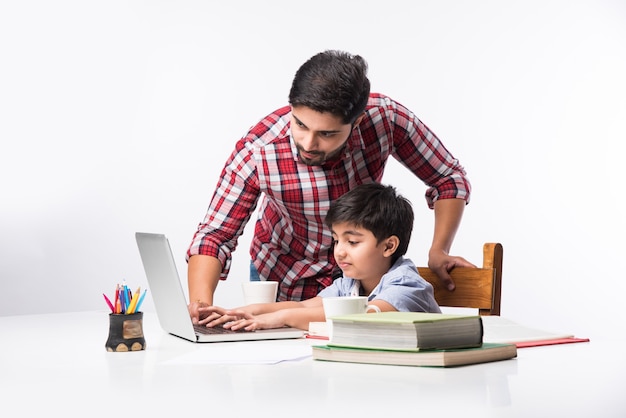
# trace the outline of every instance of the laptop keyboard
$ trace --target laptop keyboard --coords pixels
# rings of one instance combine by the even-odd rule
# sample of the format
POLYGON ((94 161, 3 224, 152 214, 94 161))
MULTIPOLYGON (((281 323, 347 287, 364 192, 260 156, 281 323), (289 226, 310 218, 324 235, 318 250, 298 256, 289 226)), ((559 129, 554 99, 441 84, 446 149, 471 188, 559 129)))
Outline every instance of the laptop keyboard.
POLYGON ((216 327, 206 327, 205 325, 195 324, 194 327, 195 331, 200 334, 212 335, 217 334, 234 334, 236 333, 249 332, 242 329, 240 330, 233 330, 224 328, 220 326, 216 327))

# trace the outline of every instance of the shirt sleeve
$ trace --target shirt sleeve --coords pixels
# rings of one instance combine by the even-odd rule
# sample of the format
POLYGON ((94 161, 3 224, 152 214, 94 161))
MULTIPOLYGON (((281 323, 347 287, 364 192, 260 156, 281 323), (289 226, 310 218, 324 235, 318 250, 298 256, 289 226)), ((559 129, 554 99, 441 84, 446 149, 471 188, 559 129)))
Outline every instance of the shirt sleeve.
POLYGON ((469 203, 471 189, 471 185, 464 169, 459 162, 447 149, 435 134, 407 108, 389 99, 387 101, 389 115, 393 120, 393 156, 416 175, 427 185, 426 198, 428 205, 432 210, 435 200, 442 199, 455 198, 462 199, 469 203))
POLYGON ((232 258, 232 252, 237 248, 237 242, 256 207, 260 194, 256 169, 251 148, 244 140, 239 140, 235 149, 227 161, 222 171, 216 188, 203 221, 199 224, 187 252, 187 260, 193 255, 209 255, 218 258, 222 265, 221 279, 225 279, 230 269, 232 258))

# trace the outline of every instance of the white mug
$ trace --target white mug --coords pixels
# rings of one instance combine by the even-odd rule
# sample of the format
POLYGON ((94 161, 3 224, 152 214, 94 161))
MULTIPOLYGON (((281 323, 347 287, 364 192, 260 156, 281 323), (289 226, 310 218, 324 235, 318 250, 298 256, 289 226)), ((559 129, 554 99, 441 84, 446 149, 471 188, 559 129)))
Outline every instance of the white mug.
POLYGON ((364 313, 372 310, 376 312, 380 312, 380 309, 374 305, 368 305, 368 298, 365 296, 340 296, 338 297, 324 297, 322 298, 328 333, 330 339, 332 339, 332 317, 346 315, 364 313))
POLYGON ((322 298, 325 316, 327 320, 334 316, 346 315, 360 313, 364 313, 370 310, 379 311, 378 307, 372 305, 368 305, 368 298, 365 296, 341 296, 337 297, 326 297, 322 298))
POLYGON ((242 287, 245 305, 248 305, 258 303, 271 303, 276 302, 278 283, 277 281, 249 281, 242 283, 242 287))

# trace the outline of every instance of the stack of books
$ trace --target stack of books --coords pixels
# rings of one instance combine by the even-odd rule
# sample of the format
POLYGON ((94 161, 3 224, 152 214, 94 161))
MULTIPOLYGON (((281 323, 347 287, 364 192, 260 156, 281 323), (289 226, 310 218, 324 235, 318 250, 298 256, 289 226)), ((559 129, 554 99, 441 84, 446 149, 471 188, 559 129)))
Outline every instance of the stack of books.
POLYGON ((356 314, 337 317, 333 317, 333 331, 331 340, 326 345, 313 345, 312 350, 313 359, 318 360, 376 364, 422 366, 449 367, 510 359, 517 356, 517 349, 514 344, 504 343, 483 343, 483 329, 482 318, 478 315, 441 314, 415 312, 382 312, 380 313, 356 314))

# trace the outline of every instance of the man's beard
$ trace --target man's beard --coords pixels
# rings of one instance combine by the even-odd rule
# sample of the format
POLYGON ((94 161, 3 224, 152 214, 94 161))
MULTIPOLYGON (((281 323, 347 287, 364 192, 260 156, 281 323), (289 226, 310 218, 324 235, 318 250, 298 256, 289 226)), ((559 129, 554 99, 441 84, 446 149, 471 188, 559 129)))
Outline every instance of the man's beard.
POLYGON ((330 154, 320 151, 308 151, 304 150, 300 145, 296 145, 299 161, 308 166, 320 166, 324 164, 327 160, 331 159, 339 154, 343 150, 343 146, 339 148, 330 154), (301 152, 305 152, 314 156, 313 158, 308 158, 303 156, 301 152))
POLYGON ((326 158, 326 153, 318 151, 309 152, 304 150, 297 144, 298 157, 301 162, 306 165, 311 166, 320 166, 325 162, 326 158), (312 154, 315 158, 307 158, 302 155, 302 152, 306 152, 308 154, 312 154))

